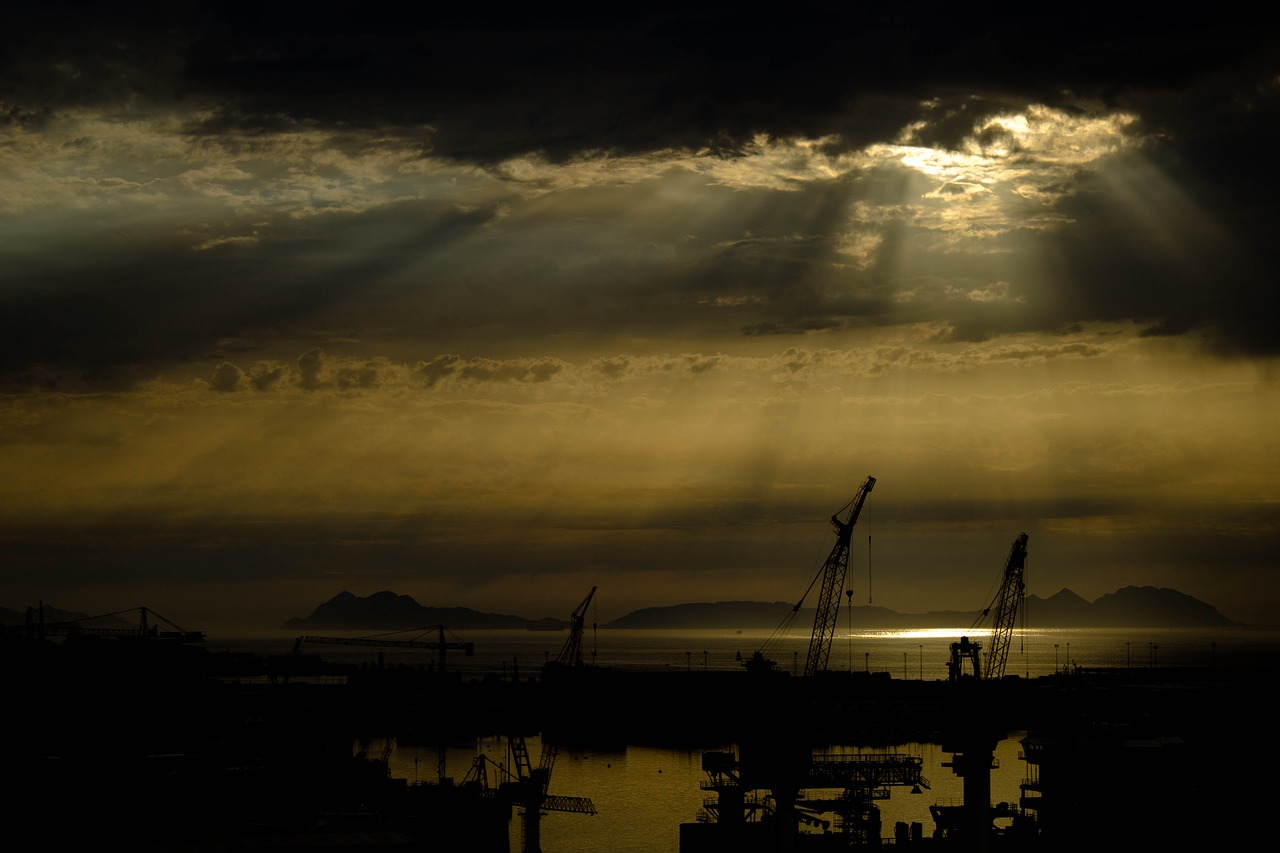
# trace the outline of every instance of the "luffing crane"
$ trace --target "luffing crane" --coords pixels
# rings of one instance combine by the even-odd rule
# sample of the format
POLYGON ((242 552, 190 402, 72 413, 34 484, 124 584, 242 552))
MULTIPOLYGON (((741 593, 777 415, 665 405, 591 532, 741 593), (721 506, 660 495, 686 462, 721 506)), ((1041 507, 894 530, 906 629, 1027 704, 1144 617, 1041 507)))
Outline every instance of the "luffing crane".
POLYGON ((1022 610, 1025 590, 1024 578, 1028 537, 1024 531, 1013 541, 1003 572, 1000 585, 992 603, 982 610, 973 626, 980 626, 994 611, 989 650, 986 657, 985 673, 978 662, 980 645, 964 637, 957 643, 951 644, 951 660, 948 665, 950 680, 956 680, 962 675, 963 661, 968 660, 972 663, 972 675, 979 679, 999 680, 1004 677, 1010 644, 1018 613, 1022 610))
MULTIPOLYGON (((548 789, 558 750, 553 740, 544 733, 538 767, 533 766, 524 737, 518 734, 509 735, 508 741, 512 767, 516 770, 516 779, 509 783, 517 790, 524 821, 524 853, 540 853, 540 818, 546 810, 595 815, 595 806, 589 798, 549 794, 548 789)), ((594 585, 591 590, 571 614, 569 635, 556 660, 544 667, 544 677, 562 667, 583 667, 581 651, 587 609, 597 589, 594 585)))
POLYGON ((837 619, 848 564, 852 531, 862 510, 866 498, 876 483, 875 477, 868 476, 851 502, 847 519, 842 522, 838 512, 830 519, 837 534, 836 542, 824 565, 822 574, 823 582, 817 607, 804 673, 807 677, 826 670, 837 619))
POLYGON ((557 664, 569 666, 582 666, 583 662, 581 653, 586 610, 598 587, 593 586, 591 590, 571 615, 570 633, 557 658, 557 664))
POLYGON ((801 610, 808 595, 820 577, 823 582, 815 616, 804 672, 807 677, 826 670, 840 605, 840 599, 847 571, 852 532, 868 495, 876 483, 876 479, 868 475, 852 500, 830 518, 837 535, 836 541, 820 572, 816 574, 802 597, 791 609, 778 628, 752 656, 742 664, 749 672, 766 673, 775 671, 776 662, 765 655, 777 651, 801 610), (845 521, 839 517, 847 507, 849 511, 845 521))

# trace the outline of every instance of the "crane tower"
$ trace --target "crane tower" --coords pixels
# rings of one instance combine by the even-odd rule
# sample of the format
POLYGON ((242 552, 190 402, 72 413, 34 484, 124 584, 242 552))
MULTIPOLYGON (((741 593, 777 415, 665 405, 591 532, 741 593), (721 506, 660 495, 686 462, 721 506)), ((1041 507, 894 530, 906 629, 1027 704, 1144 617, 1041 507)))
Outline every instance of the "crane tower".
POLYGON ((837 535, 836 542, 825 563, 822 574, 823 581, 817 606, 813 630, 806 660, 804 674, 810 676, 827 668, 833 636, 837 623, 838 611, 848 565, 852 530, 858 519, 867 496, 877 482, 874 477, 868 476, 849 505, 848 519, 842 521, 838 513, 832 516, 831 520, 837 535))
POLYGON ((987 667, 987 678, 999 679, 1004 676, 1009 648, 1017 613, 1023 604, 1025 586, 1024 576, 1028 535, 1024 532, 1015 539, 1006 562, 1001 585, 996 598, 991 643, 987 667))
POLYGON ((964 663, 968 660, 973 678, 998 680, 1004 677, 1016 616, 1023 606, 1025 586, 1024 579, 1028 536, 1024 531, 1014 540, 1003 571, 1000 585, 992 603, 983 609, 974 624, 975 628, 992 615, 990 648, 986 656, 985 673, 979 663, 980 644, 963 636, 959 642, 951 644, 951 659, 948 665, 950 680, 959 680, 964 674, 964 663))
POLYGON ((598 587, 593 586, 591 590, 571 615, 571 622, 569 635, 557 658, 557 663, 568 666, 583 666, 582 647, 586 610, 598 587))

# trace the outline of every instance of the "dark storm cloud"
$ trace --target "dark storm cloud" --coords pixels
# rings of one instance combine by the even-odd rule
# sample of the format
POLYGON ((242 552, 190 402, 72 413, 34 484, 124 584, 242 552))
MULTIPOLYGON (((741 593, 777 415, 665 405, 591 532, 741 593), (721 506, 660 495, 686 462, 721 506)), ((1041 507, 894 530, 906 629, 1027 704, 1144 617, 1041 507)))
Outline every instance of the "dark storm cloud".
MULTIPOLYGON (((748 149, 755 136, 824 138, 831 152, 892 140, 912 121, 920 144, 954 148, 984 116, 1039 102, 1073 112, 1137 109, 1144 134, 1165 140, 1156 155, 1239 245, 1212 244, 1201 268, 1188 265, 1125 233, 1132 220, 1099 192, 1071 201, 1078 223, 1064 236, 1027 237, 1076 274, 1056 303, 1015 310, 949 296, 894 304, 895 290, 869 273, 835 272, 837 227, 860 190, 840 185, 782 195, 763 191, 700 238, 710 247, 685 267, 645 261, 628 269, 515 266, 509 243, 464 273, 445 247, 495 219, 494 209, 433 211, 412 203, 303 223, 280 217, 255 245, 227 245, 196 254, 176 242, 137 237, 132 230, 76 236, 74 250, 53 243, 38 255, 3 247, 8 283, 0 295, 0 366, 23 377, 39 364, 109 375, 152 360, 223 356, 218 343, 264 329, 338 328, 343 322, 402 322, 407 259, 434 269, 415 284, 417 335, 481 322, 499 329, 554 324, 561 330, 679 329, 690 321, 690 306, 719 305, 716 323, 748 335, 799 333, 863 322, 950 321, 957 339, 982 340, 1002 331, 1063 328, 1088 320, 1141 319, 1155 335, 1207 328, 1228 347, 1250 353, 1274 353, 1274 201, 1258 170, 1278 143, 1275 28, 1224 11, 1119 22, 1088 8, 1006 16, 936 3, 891 13, 849 4, 807 4, 770 17, 725 12, 723 6, 597 10, 588 16, 548 11, 363 6, 331 15, 286 4, 188 2, 119 8, 89 3, 50 3, 27 9, 2 38, 0 121, 31 126, 62 110, 87 106, 201 105, 194 135, 324 128, 337 147, 362 145, 359 128, 408 141, 435 157, 489 165, 534 151, 560 162, 583 152, 710 148, 728 159, 748 149), (461 283, 448 300, 432 296, 461 283), (524 293, 509 292, 516 275, 524 293)), ((958 261, 939 251, 913 285, 958 261)), ((899 224, 888 223, 879 257, 890 256, 899 224)))
POLYGON ((87 3, 48 3, 23 12, 24 24, 7 33, 4 71, 13 84, 8 109, 26 115, 64 106, 129 98, 203 97, 220 106, 204 128, 277 128, 293 123, 400 127, 419 137, 431 125, 430 146, 440 155, 486 162, 537 149, 557 160, 585 150, 645 151, 674 145, 736 151, 757 133, 818 137, 837 132, 853 147, 885 139, 901 129, 919 99, 994 95, 994 101, 970 101, 952 112, 961 121, 933 126, 931 144, 954 142, 973 118, 1002 101, 1069 103, 1090 98, 1114 105, 1131 90, 1188 86, 1208 73, 1250 62, 1275 43, 1267 25, 1227 11, 1114 20, 1114 11, 1078 7, 1008 14, 935 3, 895 10, 850 3, 799 4, 777 14, 728 13, 721 4, 594 8, 589 15, 546 8, 360 5, 335 14, 292 4, 178 2, 120 8, 87 3))

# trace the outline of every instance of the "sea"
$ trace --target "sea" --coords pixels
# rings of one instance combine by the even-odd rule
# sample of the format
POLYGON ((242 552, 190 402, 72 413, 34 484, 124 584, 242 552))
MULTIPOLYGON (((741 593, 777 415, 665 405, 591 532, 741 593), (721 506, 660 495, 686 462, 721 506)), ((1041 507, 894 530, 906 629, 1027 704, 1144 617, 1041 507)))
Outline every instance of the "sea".
MULTIPOLYGON (((551 794, 590 798, 596 814, 548 812, 540 823, 541 853, 679 853, 680 824, 696 822, 708 793, 703 788, 702 753, 734 750, 736 744, 710 742, 677 748, 638 744, 606 750, 559 750, 549 788, 551 794)), ((1030 678, 1102 668, 1143 670, 1147 682, 1163 669, 1192 667, 1273 668, 1280 650, 1280 629, 1232 628, 1021 629, 1012 636, 1005 674, 1030 678)), ((803 669, 809 642, 808 631, 603 629, 587 626, 580 650, 585 663, 618 670, 736 670, 757 650, 792 673, 803 669)), ((838 631, 831 643, 827 669, 887 673, 891 679, 931 681, 947 680, 951 644, 966 636, 966 628, 940 627, 894 631, 838 631)), ((466 679, 492 677, 511 679, 536 678, 543 664, 560 656, 568 631, 482 630, 444 634, 447 643, 472 644, 472 653, 446 648, 443 665, 466 679)), ((889 799, 878 801, 885 837, 893 837, 895 825, 919 824, 926 837, 935 829, 929 806, 962 804, 964 783, 951 768, 952 754, 933 743, 901 743, 891 747, 858 745, 855 720, 851 720, 849 742, 824 745, 823 752, 890 753, 920 757, 928 785, 917 790, 891 787, 889 799)), ((353 744, 353 748, 386 752, 391 775, 415 783, 466 779, 479 757, 510 767, 509 743, 498 735, 442 746, 391 739, 381 744, 353 744)), ((305 642, 301 651, 335 662, 439 668, 439 652, 305 642)), ((996 747, 990 780, 992 803, 1017 803, 1028 771, 1020 743, 1026 732, 1010 732, 996 747)), ((287 654, 297 643, 297 635, 283 631, 271 636, 208 637, 208 649, 272 654, 287 654)), ((523 850, 521 820, 511 819, 511 853, 523 850)), ((396 632, 378 638, 437 640, 439 634, 396 632)), ((541 741, 525 738, 531 756, 540 755, 541 741)), ((373 637, 349 632, 337 635, 346 638, 373 637)), ((987 636, 970 636, 986 648, 987 636)))

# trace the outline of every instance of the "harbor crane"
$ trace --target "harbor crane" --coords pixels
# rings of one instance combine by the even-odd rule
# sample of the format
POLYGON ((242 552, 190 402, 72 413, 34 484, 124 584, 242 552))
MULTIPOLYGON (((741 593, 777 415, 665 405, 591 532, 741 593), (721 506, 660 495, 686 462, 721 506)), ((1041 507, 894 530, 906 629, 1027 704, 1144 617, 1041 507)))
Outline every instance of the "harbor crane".
MULTIPOLYGON (((595 806, 589 798, 550 794, 548 789, 558 750, 554 741, 544 732, 538 765, 534 767, 524 736, 517 733, 508 736, 510 763, 515 772, 504 786, 511 791, 522 812, 524 841, 523 853, 540 853, 540 820, 544 813, 554 811, 582 814, 596 814, 595 806)), ((567 668, 578 669, 583 666, 582 647, 586 612, 598 588, 594 586, 571 614, 569 635, 555 660, 544 666, 544 683, 553 684, 546 677, 567 668)), ((558 684, 547 689, 555 690, 559 688, 558 684)))
POLYGON ((9 629, 9 633, 20 633, 40 637, 79 635, 126 639, 161 640, 183 643, 205 643, 205 633, 201 631, 190 631, 182 628, 144 606, 74 621, 50 623, 44 621, 43 604, 36 614, 28 607, 26 625, 9 629), (139 620, 137 627, 95 627, 84 623, 100 620, 111 619, 137 611, 139 620))
POLYGON ((540 818, 549 812, 595 815, 597 810, 593 802, 587 797, 548 794, 550 770, 532 767, 523 737, 513 736, 508 739, 509 766, 505 766, 482 754, 477 757, 464 782, 477 784, 486 799, 500 799, 517 806, 521 810, 523 843, 521 853, 540 853, 540 818), (495 770, 495 780, 491 783, 488 771, 489 766, 495 770))
POLYGON ((571 615, 570 633, 556 660, 558 664, 568 666, 583 666, 582 646, 586 611, 598 587, 593 586, 591 590, 571 615))
MULTIPOLYGON (((804 674, 810 676, 827 669, 849 558, 852 530, 858 519, 867 496, 872 490, 876 482, 874 477, 868 476, 851 502, 845 506, 849 509, 848 517, 842 521, 838 512, 832 516, 831 521, 837 535, 836 541, 824 565, 821 575, 823 581, 816 610, 812 634, 805 665, 804 674)), ((797 613, 804 599, 793 608, 797 613)))
POLYGON ((977 679, 998 680, 1004 677, 1013 632, 1018 614, 1023 611, 1025 588, 1024 578, 1028 537, 1024 531, 1014 540, 1007 558, 998 589, 991 604, 981 611, 973 627, 980 627, 991 616, 990 648, 987 653, 985 671, 980 662, 980 644, 963 636, 959 642, 951 643, 951 658, 948 664, 949 680, 957 680, 964 674, 965 662, 969 662, 971 675, 977 679))
POLYGON ((803 674, 810 676, 827 669, 843 589, 849 560, 852 531, 860 515, 867 496, 876 484, 876 478, 867 476, 854 498, 830 518, 836 533, 836 541, 822 568, 770 638, 742 664, 749 672, 766 673, 775 671, 776 662, 766 656, 766 652, 776 652, 782 643, 785 635, 799 614, 809 593, 821 577, 822 584, 803 674), (841 521, 840 516, 847 509, 848 517, 841 521))

